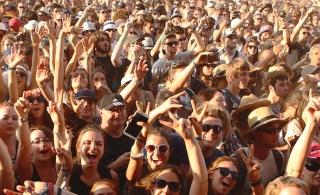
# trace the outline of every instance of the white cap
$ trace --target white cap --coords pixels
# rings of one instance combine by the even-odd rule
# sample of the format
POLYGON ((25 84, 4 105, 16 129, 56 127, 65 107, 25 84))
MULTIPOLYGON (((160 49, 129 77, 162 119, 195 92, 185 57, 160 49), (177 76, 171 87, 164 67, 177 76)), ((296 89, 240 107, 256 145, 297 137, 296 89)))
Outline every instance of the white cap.
POLYGON ((0 25, 0 30, 4 31, 8 31, 8 29, 5 23, 1 22, 0 25))
POLYGON ((38 22, 34 20, 30 20, 25 26, 24 24, 24 28, 30 31, 36 29, 36 28, 38 24, 38 22))
POLYGON ((105 31, 109 29, 117 30, 117 26, 116 26, 115 22, 111 21, 106 21, 108 22, 105 22, 103 27, 103 31, 105 31))
POLYGON ((154 46, 154 40, 153 42, 152 38, 148 37, 144 37, 144 40, 142 42, 143 48, 147 50, 149 50, 153 48, 154 46))
POLYGON ((94 23, 90 22, 89 20, 88 22, 84 22, 82 26, 83 30, 83 31, 87 31, 96 30, 94 23))
POLYGON ((242 19, 236 18, 232 20, 231 23, 231 28, 233 28, 233 29, 240 24, 241 20, 242 19))
POLYGON ((42 12, 48 15, 49 17, 50 15, 50 14, 49 10, 45 7, 41 7, 38 11, 38 12, 42 12))

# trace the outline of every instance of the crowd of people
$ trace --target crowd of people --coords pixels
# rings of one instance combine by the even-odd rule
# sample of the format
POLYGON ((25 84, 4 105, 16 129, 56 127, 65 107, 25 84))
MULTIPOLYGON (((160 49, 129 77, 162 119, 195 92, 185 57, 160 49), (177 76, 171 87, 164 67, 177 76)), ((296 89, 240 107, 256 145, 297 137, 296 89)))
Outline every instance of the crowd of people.
POLYGON ((161 195, 320 195, 320 0, 314 0, 145 0, 0 0, 0 190, 0 194, 12 195, 29 194, 64 195, 161 195))

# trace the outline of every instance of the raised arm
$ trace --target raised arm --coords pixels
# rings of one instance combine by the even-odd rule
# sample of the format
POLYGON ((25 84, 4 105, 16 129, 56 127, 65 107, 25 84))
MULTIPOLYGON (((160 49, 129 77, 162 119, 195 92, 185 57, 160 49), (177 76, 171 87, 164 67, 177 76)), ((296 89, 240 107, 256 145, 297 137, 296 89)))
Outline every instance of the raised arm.
POLYGON ((55 33, 54 34, 53 25, 50 23, 48 23, 46 27, 47 27, 47 36, 49 39, 49 60, 50 70, 53 74, 54 73, 55 67, 55 61, 56 49, 56 45, 57 37, 55 33))
POLYGON ((31 106, 29 102, 27 102, 26 97, 26 92, 24 92, 23 97, 20 97, 17 101, 14 106, 16 111, 19 118, 18 134, 19 142, 16 165, 16 170, 18 174, 20 177, 21 181, 25 181, 26 180, 31 179, 33 170, 32 166, 31 157, 31 150, 30 133, 28 121, 28 114, 30 110, 31 106))
POLYGON ((44 28, 43 27, 40 29, 38 29, 30 31, 32 43, 33 52, 32 54, 32 58, 31 75, 31 80, 30 89, 34 89, 38 87, 37 85, 36 78, 35 74, 36 76, 37 67, 39 66, 40 62, 40 51, 39 49, 40 41, 43 35, 44 28))
POLYGON ((48 102, 50 101, 54 101, 54 95, 53 90, 49 87, 50 73, 49 67, 44 64, 40 64, 37 68, 36 76, 36 80, 39 87, 42 93, 48 102))
POLYGON ((68 63, 67 67, 66 68, 64 77, 67 78, 68 78, 68 77, 76 65, 78 61, 84 52, 84 43, 86 38, 83 38, 83 39, 79 41, 75 47, 74 52, 72 57, 68 63))
POLYGON ((8 189, 13 190, 14 188, 14 180, 15 182, 14 173, 14 169, 12 163, 11 158, 6 145, 5 144, 1 138, 0 141, 0 182, 0 190, 3 191, 3 189, 8 189))
POLYGON ((190 166, 192 174, 192 182, 190 188, 189 195, 199 194, 204 195, 208 194, 208 172, 206 167, 204 158, 199 144, 197 140, 194 135, 191 123, 186 119, 182 119, 182 118, 178 121, 175 117, 173 113, 169 112, 170 118, 174 119, 174 128, 177 133, 183 138, 187 151, 190 166))
POLYGON ((305 122, 306 126, 297 141, 291 152, 288 162, 286 170, 286 174, 287 176, 291 176, 299 178, 301 178, 302 173, 305 162, 306 157, 308 153, 311 143, 316 131, 318 130, 318 127, 320 119, 320 98, 310 98, 310 100, 303 113, 303 119, 305 122))
POLYGON ((150 54, 153 58, 157 53, 158 55, 159 49, 160 51, 161 43, 162 41, 169 29, 172 24, 170 20, 166 22, 165 27, 162 33, 157 40, 154 46, 150 52, 150 54))
POLYGON ((3 102, 4 101, 8 91, 5 84, 4 77, 3 79, 3 74, 1 66, 0 67, 0 102, 3 102))
POLYGON ((306 14, 299 22, 294 28, 290 36, 290 40, 291 44, 292 44, 296 43, 298 34, 299 34, 299 32, 302 27, 306 22, 307 20, 314 11, 314 8, 313 7, 309 9, 306 14))
POLYGON ((8 74, 8 88, 9 92, 10 100, 11 103, 15 103, 19 97, 18 87, 16 73, 16 68, 19 63, 24 59, 24 55, 22 53, 21 48, 19 45, 18 47, 14 45, 12 49, 11 53, 12 54, 7 57, 8 67, 9 65, 8 74))
POLYGON ((203 40, 202 40, 200 35, 199 35, 198 31, 194 30, 191 35, 195 42, 196 47, 192 50, 193 52, 193 56, 196 57, 199 53, 204 51, 205 49, 205 44, 203 40))

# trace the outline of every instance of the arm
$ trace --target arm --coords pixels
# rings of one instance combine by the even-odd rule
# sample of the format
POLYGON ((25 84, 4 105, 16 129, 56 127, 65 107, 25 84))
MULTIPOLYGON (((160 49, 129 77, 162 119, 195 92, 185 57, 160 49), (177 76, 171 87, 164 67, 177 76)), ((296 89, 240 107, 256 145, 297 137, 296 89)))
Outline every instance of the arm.
POLYGON ((219 29, 214 31, 213 34, 213 41, 218 42, 224 29, 225 29, 229 21, 225 19, 224 19, 222 23, 220 24, 219 29))
POLYGON ((75 48, 74 52, 72 57, 68 63, 68 64, 65 71, 65 78, 67 78, 70 74, 76 65, 78 60, 78 58, 79 60, 84 51, 84 45, 83 47, 84 41, 84 39, 80 40, 82 41, 79 41, 75 48))
POLYGON ((154 46, 150 52, 150 55, 153 57, 158 53, 161 46, 161 43, 163 39, 168 31, 170 25, 172 25, 171 21, 169 21, 171 20, 167 21, 164 29, 162 33, 157 40, 154 46))
POLYGON ((314 10, 314 8, 310 8, 307 12, 306 14, 299 22, 294 28, 290 36, 290 41, 292 44, 296 43, 297 40, 297 36, 300 30, 310 16, 314 10))
POLYGON ((39 32, 38 28, 36 33, 34 30, 30 32, 31 36, 32 43, 33 49, 32 58, 31 75, 31 80, 30 89, 34 89, 38 87, 37 84, 36 79, 36 75, 35 77, 38 65, 39 67, 40 61, 40 52, 39 48, 40 42, 41 36, 40 38, 39 32))
POLYGON ((3 141, 4 140, 0 139, 0 180, 0 190, 7 189, 13 190, 14 188, 14 184, 15 180, 14 175, 14 170, 9 152, 8 153, 7 147, 3 141))
POLYGON ((50 24, 48 24, 47 27, 48 31, 49 45, 49 60, 50 70, 53 74, 55 69, 55 64, 56 48, 56 35, 54 33, 53 26, 50 24))
POLYGON ((41 92, 49 103, 49 101, 54 101, 54 94, 52 90, 49 86, 48 84, 50 76, 49 77, 50 73, 49 67, 46 67, 45 65, 41 65, 41 63, 37 68, 36 76, 36 80, 39 87, 41 91, 41 92))
POLYGON ((5 96, 7 95, 8 90, 7 90, 3 76, 3 73, 1 67, 0 68, 0 102, 3 102, 5 100, 5 96))
POLYGON ((194 38, 196 46, 193 50, 193 56, 196 57, 199 53, 204 51, 205 49, 205 44, 203 40, 201 38, 198 32, 197 31, 193 31, 192 33, 192 37, 194 38))
POLYGON ((18 135, 19 141, 19 145, 17 155, 16 168, 17 172, 23 182, 24 181, 30 179, 31 179, 33 170, 32 166, 31 157, 31 151, 30 132, 28 122, 27 120, 29 111, 31 106, 24 97, 22 97, 18 99, 18 100, 15 104, 15 109, 17 113, 19 118, 18 135))
POLYGON ((291 152, 288 162, 286 170, 286 175, 295 177, 300 178, 303 170, 305 159, 308 153, 311 143, 316 131, 317 131, 319 122, 320 115, 319 111, 320 99, 318 98, 314 98, 310 100, 303 113, 303 118, 306 124, 306 126, 303 131, 301 135, 298 139, 296 143, 291 152))

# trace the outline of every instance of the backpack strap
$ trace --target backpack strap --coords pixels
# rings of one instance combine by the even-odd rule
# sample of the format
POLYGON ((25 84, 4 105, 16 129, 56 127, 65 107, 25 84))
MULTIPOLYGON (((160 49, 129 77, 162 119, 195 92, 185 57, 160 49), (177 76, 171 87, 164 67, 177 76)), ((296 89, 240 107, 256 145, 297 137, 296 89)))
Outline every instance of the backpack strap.
POLYGON ((284 169, 283 171, 284 163, 284 157, 282 153, 282 152, 279 151, 275 149, 272 149, 272 151, 276 164, 278 172, 278 174, 279 176, 284 174, 284 169))

